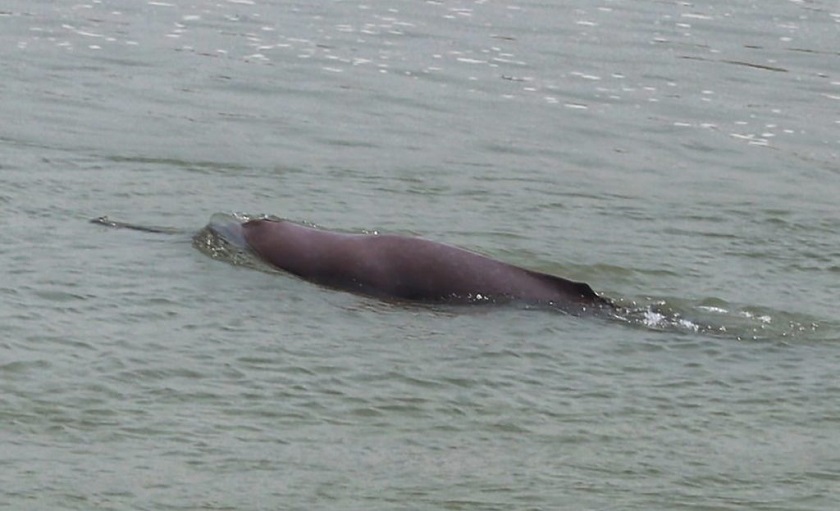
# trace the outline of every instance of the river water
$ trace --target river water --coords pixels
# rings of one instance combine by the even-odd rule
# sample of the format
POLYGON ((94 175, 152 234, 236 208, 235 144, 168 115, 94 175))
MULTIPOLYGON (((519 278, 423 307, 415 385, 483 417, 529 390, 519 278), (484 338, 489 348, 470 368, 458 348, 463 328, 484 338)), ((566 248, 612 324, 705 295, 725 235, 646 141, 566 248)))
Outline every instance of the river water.
POLYGON ((601 510, 834 510, 840 508, 840 174, 840 6, 834 1, 448 1, 8 1, 0 9, 0 327, 0 509, 601 510), (379 302, 208 257, 191 246, 191 238, 215 213, 272 214, 341 231, 407 233, 462 246, 515 264, 583 281, 633 311, 626 319, 584 318, 518 307, 441 308, 379 302), (172 227, 174 235, 110 229, 88 222, 101 215, 133 223, 172 227))

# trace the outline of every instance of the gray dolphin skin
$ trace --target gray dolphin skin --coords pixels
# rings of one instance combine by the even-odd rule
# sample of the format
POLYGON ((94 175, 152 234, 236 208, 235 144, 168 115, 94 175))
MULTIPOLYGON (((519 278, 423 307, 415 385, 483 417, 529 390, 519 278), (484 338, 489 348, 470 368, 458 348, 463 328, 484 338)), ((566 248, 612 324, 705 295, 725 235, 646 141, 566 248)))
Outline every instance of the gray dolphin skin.
POLYGON ((208 228, 233 245, 249 250, 264 262, 307 281, 327 287, 383 299, 442 304, 515 303, 546 306, 577 314, 615 309, 612 302, 594 292, 588 284, 518 267, 466 250, 416 237, 384 234, 353 234, 336 232, 305 226, 288 221, 267 218, 244 221, 226 215, 212 218, 208 228))

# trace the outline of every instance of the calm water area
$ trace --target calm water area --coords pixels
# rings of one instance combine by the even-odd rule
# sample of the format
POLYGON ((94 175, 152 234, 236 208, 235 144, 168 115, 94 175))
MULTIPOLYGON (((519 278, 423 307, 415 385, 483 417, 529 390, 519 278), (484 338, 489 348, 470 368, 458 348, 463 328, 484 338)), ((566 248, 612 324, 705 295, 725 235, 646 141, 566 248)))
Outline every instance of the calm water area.
POLYGON ((830 510, 840 509, 840 14, 836 0, 357 1, 178 0, 6 0, 0 11, 0 509, 27 510, 830 510), (517 265, 583 281, 633 312, 622 318, 581 317, 524 307, 440 307, 381 302, 210 257, 193 247, 191 239, 215 213, 269 214, 347 232, 384 232, 420 236, 470 249, 517 265), (173 235, 107 228, 88 221, 103 215, 131 223, 172 227, 173 235))

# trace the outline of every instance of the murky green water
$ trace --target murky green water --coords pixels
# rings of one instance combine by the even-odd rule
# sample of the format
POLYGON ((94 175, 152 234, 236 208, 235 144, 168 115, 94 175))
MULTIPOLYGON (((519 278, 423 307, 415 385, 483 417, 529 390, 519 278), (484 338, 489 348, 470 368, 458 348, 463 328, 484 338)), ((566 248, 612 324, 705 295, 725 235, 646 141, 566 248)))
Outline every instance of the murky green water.
POLYGON ((685 509, 834 510, 840 505, 840 330, 836 302, 840 292, 840 55, 836 52, 840 12, 833 2, 580 2, 568 4, 473 2, 327 2, 294 4, 241 0, 216 2, 13 2, 0 8, 0 265, 0 505, 13 509, 685 509), (323 289, 295 279, 209 258, 191 246, 191 237, 217 212, 268 213, 340 230, 415 234, 482 252, 512 263, 584 281, 636 311, 630 321, 581 318, 513 307, 452 309, 389 304, 323 289), (141 224, 171 226, 179 232, 165 235, 103 228, 87 221, 101 215, 141 224))

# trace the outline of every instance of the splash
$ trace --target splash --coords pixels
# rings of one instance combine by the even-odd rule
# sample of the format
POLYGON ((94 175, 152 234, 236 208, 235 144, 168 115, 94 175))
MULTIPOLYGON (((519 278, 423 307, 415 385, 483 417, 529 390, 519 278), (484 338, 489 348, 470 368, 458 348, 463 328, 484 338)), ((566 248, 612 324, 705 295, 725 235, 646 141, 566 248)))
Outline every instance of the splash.
POLYGON ((275 272, 274 268, 263 262, 250 249, 242 233, 241 224, 256 218, 263 218, 240 213, 227 214, 223 213, 216 213, 210 219, 207 225, 193 236, 193 246, 201 252, 213 259, 220 260, 236 265, 264 271, 275 272))
POLYGON ((787 342, 793 339, 804 340, 820 340, 820 335, 822 322, 814 318, 800 314, 752 306, 731 304, 715 299, 715 305, 709 305, 707 299, 696 302, 677 299, 655 300, 619 302, 619 309, 614 318, 642 328, 665 331, 696 333, 730 338, 741 341, 765 341, 774 340, 787 342))

